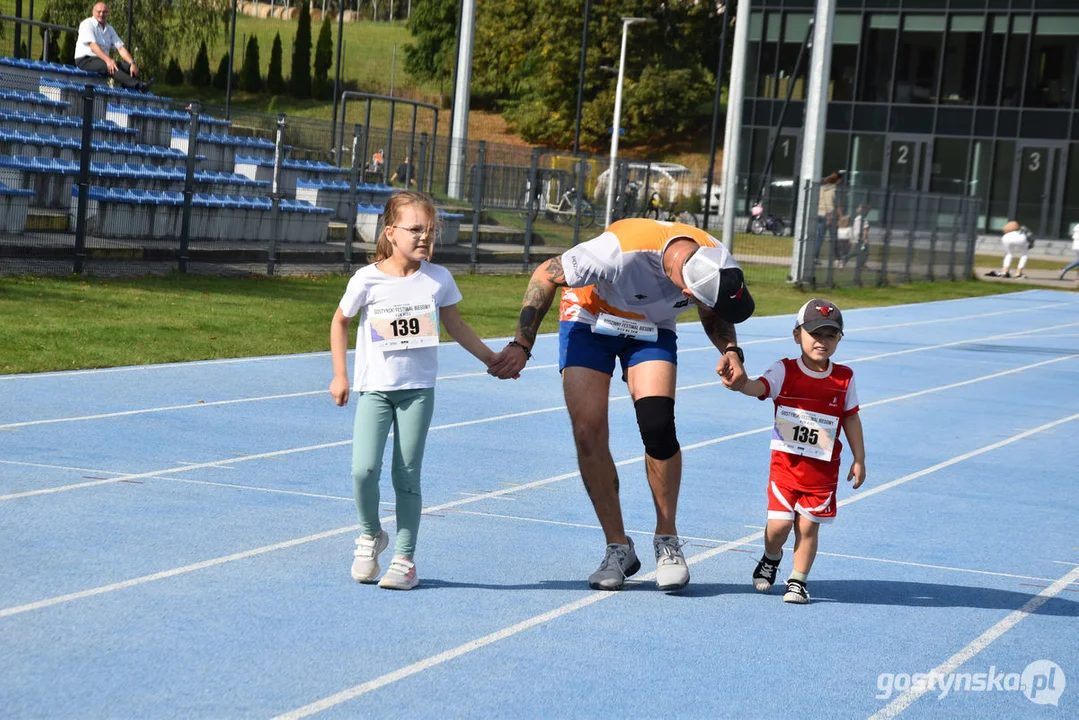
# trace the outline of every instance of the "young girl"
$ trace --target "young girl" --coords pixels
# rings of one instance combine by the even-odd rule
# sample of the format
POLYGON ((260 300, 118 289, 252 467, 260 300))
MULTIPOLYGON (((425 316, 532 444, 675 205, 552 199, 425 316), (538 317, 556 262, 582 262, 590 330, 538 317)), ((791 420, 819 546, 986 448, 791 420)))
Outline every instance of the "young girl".
POLYGON ((330 336, 334 376, 329 389, 337 406, 347 405, 350 389, 346 360, 350 320, 362 311, 362 324, 357 333, 354 380, 358 394, 354 429, 352 471, 355 497, 363 532, 357 540, 351 573, 356 582, 372 582, 380 575, 379 554, 390 544, 388 536, 379 521, 379 479, 386 440, 392 424, 394 435, 392 481, 396 496, 397 528, 394 555, 379 587, 409 591, 419 583, 413 558, 421 512, 420 473, 426 439, 433 414, 440 318, 450 336, 488 367, 496 357, 458 313, 457 303, 463 298, 449 270, 429 262, 437 236, 437 211, 430 199, 419 192, 405 191, 392 195, 383 212, 384 225, 377 243, 375 262, 358 270, 350 280, 331 323, 330 336))

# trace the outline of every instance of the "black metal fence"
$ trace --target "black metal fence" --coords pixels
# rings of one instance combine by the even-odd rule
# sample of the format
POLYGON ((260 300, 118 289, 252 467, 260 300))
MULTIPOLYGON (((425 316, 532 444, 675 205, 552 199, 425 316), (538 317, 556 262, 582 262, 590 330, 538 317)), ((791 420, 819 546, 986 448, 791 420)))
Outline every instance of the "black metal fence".
MULTIPOLYGON (((367 262, 378 234, 382 208, 392 191, 408 186, 430 193, 441 207, 444 231, 436 248, 435 261, 477 269, 523 270, 571 245, 599 234, 609 219, 643 216, 698 225, 721 237, 723 188, 715 185, 706 217, 703 172, 668 163, 622 159, 612 169, 608 157, 480 142, 453 142, 438 134, 437 111, 420 123, 416 112, 372 114, 370 103, 355 103, 347 124, 177 101, 107 86, 106 79, 10 65, 0 67, 0 272, 9 274, 294 273, 345 271, 367 262)), ((818 222, 819 185, 795 193, 793 179, 774 178, 758 204, 757 178, 741 175, 735 189, 735 236, 725 239, 752 280, 834 285, 968 277, 971 271, 978 201, 972 198, 846 187, 836 190, 836 217, 818 222), (803 237, 792 237, 797 212, 806 213, 803 237)))

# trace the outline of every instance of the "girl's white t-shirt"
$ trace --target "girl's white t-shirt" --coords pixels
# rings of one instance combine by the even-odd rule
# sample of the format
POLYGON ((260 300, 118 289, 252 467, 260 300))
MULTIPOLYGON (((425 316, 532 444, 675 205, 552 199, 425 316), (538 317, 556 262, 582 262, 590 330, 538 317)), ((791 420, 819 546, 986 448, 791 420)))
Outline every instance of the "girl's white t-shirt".
MULTIPOLYGON (((353 387, 357 391, 382 391, 434 387, 437 375, 438 345, 405 349, 382 349, 386 344, 372 324, 372 308, 401 306, 409 303, 419 308, 432 303, 435 309, 434 330, 436 339, 439 326, 437 308, 458 304, 462 296, 450 272, 443 267, 423 261, 416 272, 406 277, 397 277, 384 274, 374 263, 359 269, 350 280, 339 306, 344 315, 351 318, 363 311, 357 334, 353 387)), ((427 318, 419 318, 426 326, 427 318)))

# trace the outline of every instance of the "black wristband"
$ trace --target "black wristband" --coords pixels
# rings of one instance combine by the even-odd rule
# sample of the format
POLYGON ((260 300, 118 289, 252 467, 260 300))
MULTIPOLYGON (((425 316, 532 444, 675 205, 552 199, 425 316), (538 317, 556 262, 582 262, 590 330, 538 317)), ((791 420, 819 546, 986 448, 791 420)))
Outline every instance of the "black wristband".
POLYGON ((725 354, 730 352, 734 352, 738 358, 740 362, 744 365, 744 353, 741 348, 735 345, 730 345, 722 352, 725 354))
POLYGON ((532 354, 529 348, 515 340, 510 340, 506 347, 517 347, 523 350, 526 355, 527 360, 532 360, 532 354))

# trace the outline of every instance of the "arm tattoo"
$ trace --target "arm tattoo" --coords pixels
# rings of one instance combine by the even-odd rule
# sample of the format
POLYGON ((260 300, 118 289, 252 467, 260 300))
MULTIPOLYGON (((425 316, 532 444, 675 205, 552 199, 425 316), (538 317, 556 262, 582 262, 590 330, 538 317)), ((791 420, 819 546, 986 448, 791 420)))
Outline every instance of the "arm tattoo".
POLYGON ((519 317, 519 330, 521 337, 531 345, 534 345, 537 332, 544 317, 552 304, 557 286, 565 285, 565 279, 560 258, 556 257, 547 261, 543 267, 543 280, 538 280, 534 277, 530 281, 525 293, 523 307, 519 317))
POLYGON ((712 312, 707 312, 703 310, 699 313, 702 326, 710 340, 722 353, 729 346, 737 344, 737 337, 734 325, 721 319, 712 312))

